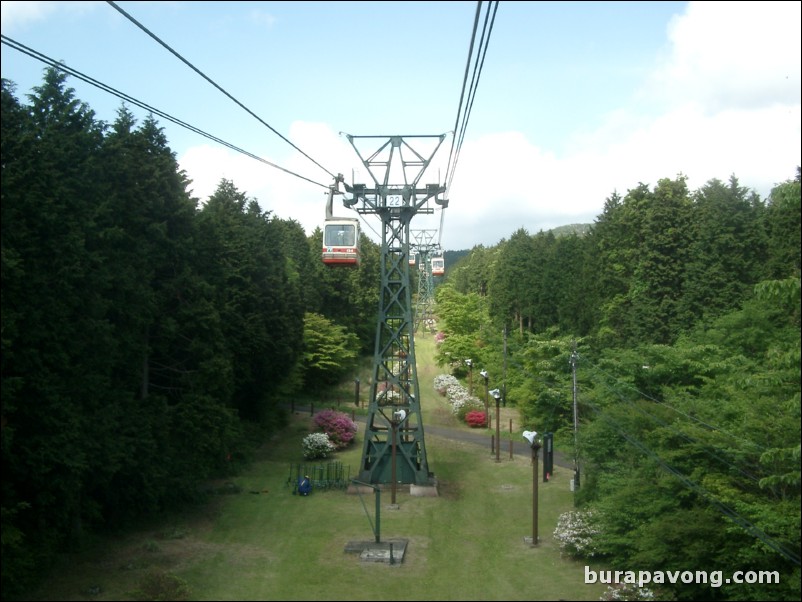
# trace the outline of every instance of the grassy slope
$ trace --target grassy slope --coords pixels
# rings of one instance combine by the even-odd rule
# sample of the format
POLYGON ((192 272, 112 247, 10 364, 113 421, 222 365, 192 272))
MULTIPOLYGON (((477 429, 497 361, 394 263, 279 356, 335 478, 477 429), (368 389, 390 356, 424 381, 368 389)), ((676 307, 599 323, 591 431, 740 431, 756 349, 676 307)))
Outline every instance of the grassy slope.
MULTIPOLYGON (((242 493, 216 496, 208 506, 111 541, 100 542, 95 552, 71 558, 69 568, 57 573, 31 600, 143 599, 138 590, 146 574, 166 572, 185 580, 193 600, 597 600, 603 589, 600 585, 584 585, 584 565, 562 558, 552 536, 558 514, 572 507, 568 470, 558 471, 549 483, 539 483, 539 547, 533 548, 523 541, 532 534, 532 469, 528 458, 504 456, 498 464, 488 448, 426 435, 428 465, 440 482, 439 498, 417 497, 398 491, 398 509, 389 508, 389 491, 381 497, 381 540, 400 538, 410 541, 403 564, 361 563, 357 555, 343 552, 348 541, 373 541, 370 520, 376 521, 374 495, 363 497, 339 491, 317 492, 308 497, 293 496, 287 482, 290 464, 302 461, 299 442, 310 426, 309 414, 295 413, 290 426, 274 440, 266 443, 255 463, 234 481, 242 493), (101 589, 98 596, 87 593, 93 586, 101 589)), ((433 391, 432 379, 440 370, 433 365, 433 339, 421 336, 416 345, 424 424, 455 425, 445 400, 433 391)), ((354 477, 361 458, 361 432, 355 445, 335 458, 350 467, 354 477)))

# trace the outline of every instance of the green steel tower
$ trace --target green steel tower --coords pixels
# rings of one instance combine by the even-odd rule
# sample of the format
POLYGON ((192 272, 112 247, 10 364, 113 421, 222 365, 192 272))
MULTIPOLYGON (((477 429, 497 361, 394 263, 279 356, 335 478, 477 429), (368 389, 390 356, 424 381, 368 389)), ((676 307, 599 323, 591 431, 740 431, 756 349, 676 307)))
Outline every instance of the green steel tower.
POLYGON ((395 484, 433 485, 433 475, 429 470, 426 451, 414 346, 409 268, 410 246, 410 220, 418 213, 434 213, 430 201, 445 207, 448 202, 437 196, 445 192, 445 186, 438 184, 419 185, 420 180, 446 136, 353 136, 345 134, 372 179, 372 184, 344 184, 346 191, 354 197, 343 201, 347 207, 356 206, 357 213, 378 215, 382 221, 381 280, 370 397, 359 476, 360 481, 373 484, 395 484), (434 147, 427 158, 410 146, 410 140, 421 146, 434 147), (370 154, 361 152, 359 146, 373 144, 379 139, 379 148, 370 154))
POLYGON ((413 230, 411 234, 414 242, 412 248, 419 258, 418 269, 417 296, 414 315, 414 331, 425 333, 434 318, 433 308, 434 304, 434 287, 430 260, 433 253, 439 250, 439 245, 433 242, 437 230, 413 230))

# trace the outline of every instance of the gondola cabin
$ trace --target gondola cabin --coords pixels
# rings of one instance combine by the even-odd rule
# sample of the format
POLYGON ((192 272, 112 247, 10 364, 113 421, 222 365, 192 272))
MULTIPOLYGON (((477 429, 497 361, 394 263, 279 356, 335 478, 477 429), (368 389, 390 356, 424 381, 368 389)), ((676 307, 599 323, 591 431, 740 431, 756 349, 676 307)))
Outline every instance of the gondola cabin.
POLYGON ((409 257, 409 264, 410 266, 414 266, 416 262, 416 257, 417 253, 413 251, 411 251, 409 257))
POLYGON ((431 260, 432 276, 444 276, 444 257, 433 257, 431 260))
POLYGON ((359 246, 360 232, 358 220, 345 218, 326 219, 323 235, 322 258, 323 262, 328 265, 334 265, 357 266, 360 261, 360 251, 359 246))

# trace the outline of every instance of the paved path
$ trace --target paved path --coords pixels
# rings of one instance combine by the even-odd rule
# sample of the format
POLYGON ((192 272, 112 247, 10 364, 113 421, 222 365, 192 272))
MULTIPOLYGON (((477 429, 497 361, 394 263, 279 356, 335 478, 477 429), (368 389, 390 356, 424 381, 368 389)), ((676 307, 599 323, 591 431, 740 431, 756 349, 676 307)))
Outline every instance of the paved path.
MULTIPOLYGON (((491 448, 490 434, 487 429, 466 430, 458 428, 442 427, 424 424, 424 433, 449 439, 472 443, 485 447, 490 454, 491 448)), ((531 449, 528 443, 521 437, 521 441, 513 439, 513 452, 515 456, 531 457, 531 449)), ((562 453, 555 450, 553 460, 555 465, 564 468, 573 469, 573 461, 562 453)), ((509 437, 501 432, 501 441, 500 456, 509 458, 509 437)), ((542 448, 539 456, 542 462, 543 454, 542 448)))

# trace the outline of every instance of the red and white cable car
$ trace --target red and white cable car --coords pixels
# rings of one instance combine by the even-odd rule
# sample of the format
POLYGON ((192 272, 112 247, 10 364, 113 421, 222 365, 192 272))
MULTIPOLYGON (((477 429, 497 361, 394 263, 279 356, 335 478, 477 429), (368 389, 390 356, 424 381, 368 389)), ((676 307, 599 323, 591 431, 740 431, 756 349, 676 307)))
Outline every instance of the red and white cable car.
POLYGON ((323 232, 322 251, 322 260, 324 264, 332 266, 357 266, 360 262, 360 233, 359 220, 352 218, 333 217, 332 213, 333 198, 335 193, 339 193, 337 188, 341 175, 330 188, 326 208, 326 218, 323 232))
POLYGON ((324 263, 328 265, 358 265, 360 260, 359 238, 360 234, 359 223, 357 219, 339 218, 326 219, 323 235, 322 258, 324 263))
POLYGON ((444 257, 440 256, 436 256, 431 259, 431 267, 433 276, 443 276, 445 271, 444 266, 444 257))

